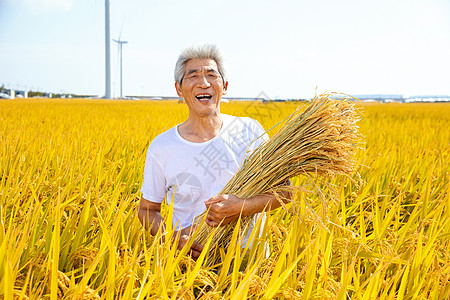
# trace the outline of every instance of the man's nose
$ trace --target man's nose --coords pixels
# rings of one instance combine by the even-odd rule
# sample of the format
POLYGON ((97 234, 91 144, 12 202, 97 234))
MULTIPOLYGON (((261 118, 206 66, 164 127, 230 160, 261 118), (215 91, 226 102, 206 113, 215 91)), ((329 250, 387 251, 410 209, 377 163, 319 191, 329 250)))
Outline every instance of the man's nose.
POLYGON ((206 88, 211 86, 211 84, 207 79, 207 77, 203 75, 204 76, 200 76, 199 81, 199 86, 203 88, 206 88))

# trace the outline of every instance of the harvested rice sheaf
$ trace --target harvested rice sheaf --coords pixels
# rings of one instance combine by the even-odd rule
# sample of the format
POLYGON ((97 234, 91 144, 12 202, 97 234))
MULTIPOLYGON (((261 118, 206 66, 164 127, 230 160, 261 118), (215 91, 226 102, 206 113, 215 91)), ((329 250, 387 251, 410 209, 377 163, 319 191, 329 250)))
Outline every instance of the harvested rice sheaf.
MULTIPOLYGON (((244 161, 236 174, 222 190, 220 194, 231 194, 243 198, 247 198, 258 194, 282 192, 292 188, 285 185, 288 179, 300 175, 323 175, 327 176, 342 175, 348 175, 354 172, 356 165, 354 155, 361 142, 361 136, 358 131, 357 122, 360 116, 351 97, 339 97, 342 95, 326 93, 315 97, 307 107, 300 107, 292 115, 286 119, 277 133, 271 138, 262 144, 244 161)), ((214 235, 210 250, 209 263, 214 263, 218 262, 217 248, 221 247, 225 248, 230 244, 232 233, 237 223, 236 221, 216 229, 206 224, 201 226, 197 239, 201 243, 205 243, 213 231, 214 235)), ((253 217, 243 217, 240 226, 243 232, 254 219, 253 217)), ((204 217, 205 213, 199 217, 204 217)))

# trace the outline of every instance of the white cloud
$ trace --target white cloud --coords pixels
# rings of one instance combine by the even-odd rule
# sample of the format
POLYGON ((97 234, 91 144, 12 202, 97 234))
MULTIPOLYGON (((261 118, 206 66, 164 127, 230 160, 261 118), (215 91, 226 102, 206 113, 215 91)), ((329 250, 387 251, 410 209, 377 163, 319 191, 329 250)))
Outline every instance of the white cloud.
POLYGON ((71 9, 75 1, 76 0, 5 0, 12 4, 18 4, 23 7, 36 14, 40 14, 55 11, 67 12, 71 9))

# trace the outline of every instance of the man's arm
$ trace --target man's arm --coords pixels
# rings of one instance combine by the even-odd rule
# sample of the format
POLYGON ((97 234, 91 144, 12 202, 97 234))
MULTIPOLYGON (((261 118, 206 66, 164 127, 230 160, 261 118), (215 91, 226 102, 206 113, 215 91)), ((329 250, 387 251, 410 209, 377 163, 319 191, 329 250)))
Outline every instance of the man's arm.
POLYGON ((146 229, 149 229, 151 234, 155 236, 160 226, 163 234, 165 231, 165 226, 164 221, 161 215, 161 203, 152 202, 146 199, 141 196, 141 199, 139 204, 138 213, 138 217, 141 222, 146 229))
MULTIPOLYGON (((277 196, 273 194, 259 194, 245 199, 232 195, 218 195, 206 201, 205 204, 209 210, 206 219, 206 223, 211 226, 225 225, 239 218, 239 216, 250 216, 265 211, 269 211, 277 208, 282 205, 279 200, 283 201, 285 203, 289 202, 292 198, 292 193, 287 191, 279 192, 277 196)), ((290 181, 288 181, 286 185, 290 185, 290 181)))
MULTIPOLYGON (((161 215, 161 203, 157 203, 153 202, 147 200, 141 196, 141 198, 138 210, 138 217, 141 222, 145 228, 149 230, 152 235, 156 235, 160 227, 163 234, 165 233, 166 229, 165 227, 164 220, 161 215)), ((178 245, 177 249, 181 250, 188 241, 190 234, 196 229, 191 226, 174 233, 173 239, 175 239, 178 234, 180 234, 178 245)), ((194 259, 198 257, 203 248, 203 246, 194 241, 191 247, 190 254, 194 259)), ((164 241, 164 234, 163 238, 164 241)))

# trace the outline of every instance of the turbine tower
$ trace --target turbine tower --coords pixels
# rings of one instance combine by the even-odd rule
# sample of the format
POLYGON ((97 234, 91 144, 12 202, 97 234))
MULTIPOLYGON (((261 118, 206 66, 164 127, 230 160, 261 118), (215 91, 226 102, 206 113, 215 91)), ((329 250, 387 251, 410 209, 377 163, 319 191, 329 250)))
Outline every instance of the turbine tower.
POLYGON ((118 41, 113 39, 114 42, 118 43, 118 47, 120 54, 120 98, 123 98, 123 92, 122 75, 122 45, 128 43, 127 41, 121 41, 121 35, 120 33, 118 41))
POLYGON ((110 15, 109 0, 105 0, 105 95, 104 99, 111 99, 111 79, 110 58, 110 15))

